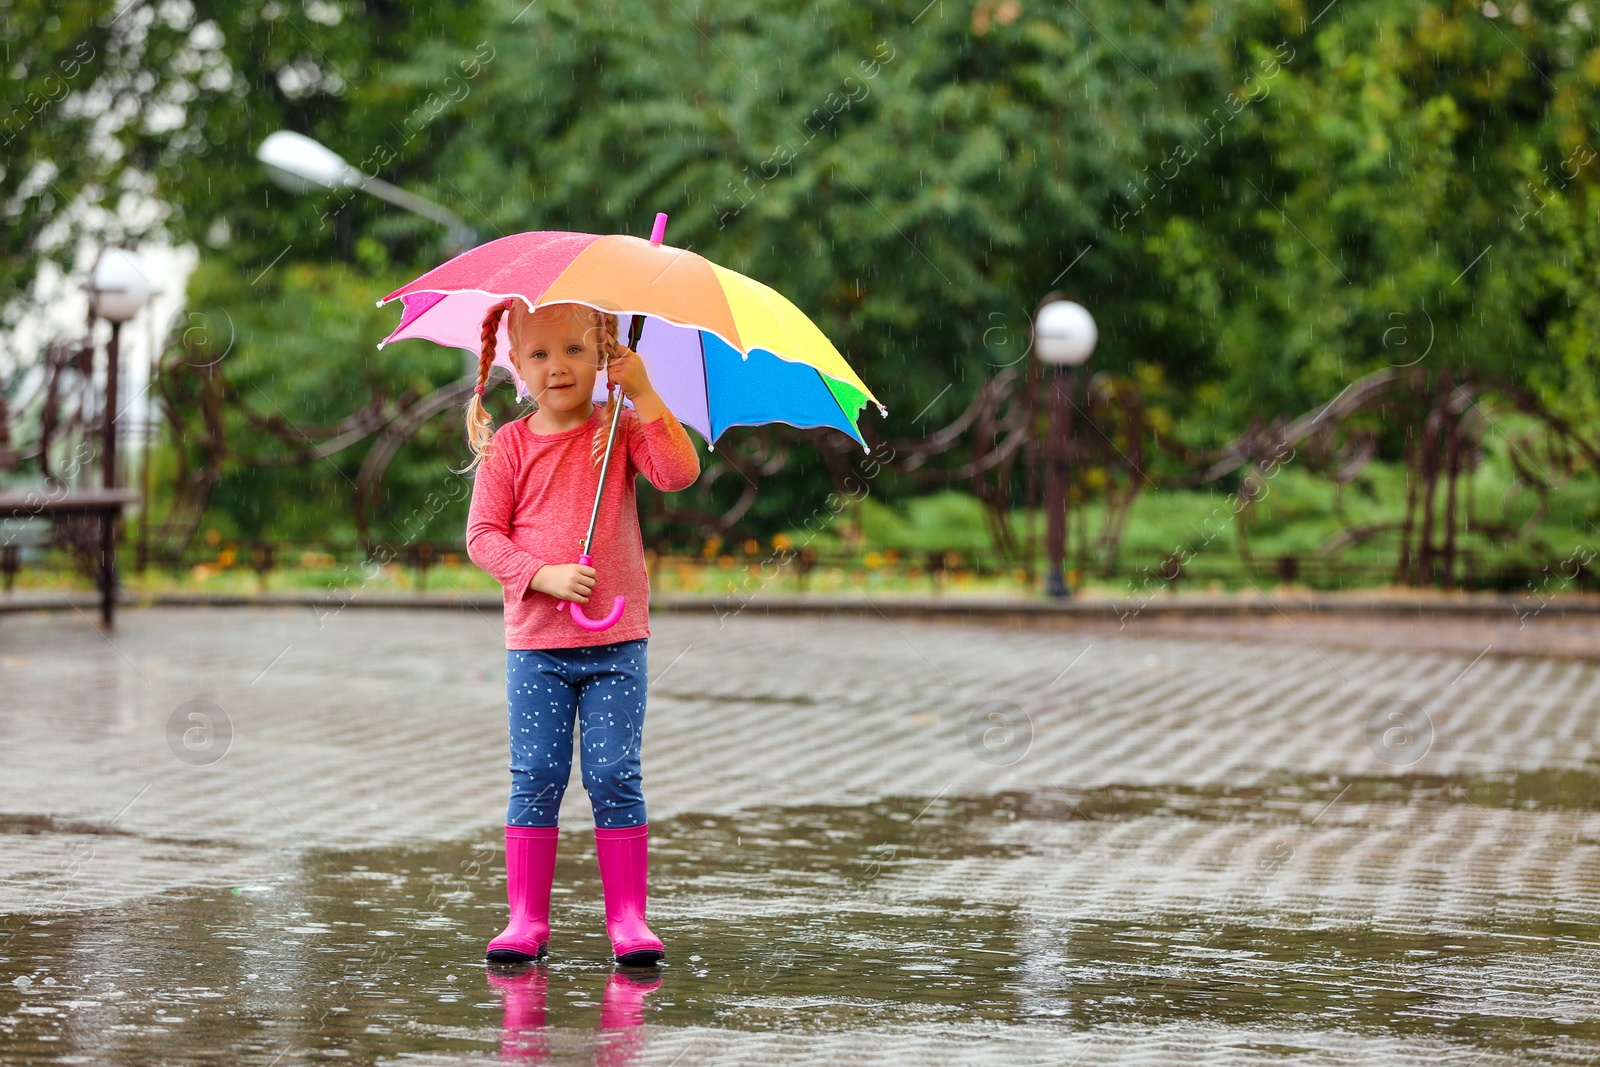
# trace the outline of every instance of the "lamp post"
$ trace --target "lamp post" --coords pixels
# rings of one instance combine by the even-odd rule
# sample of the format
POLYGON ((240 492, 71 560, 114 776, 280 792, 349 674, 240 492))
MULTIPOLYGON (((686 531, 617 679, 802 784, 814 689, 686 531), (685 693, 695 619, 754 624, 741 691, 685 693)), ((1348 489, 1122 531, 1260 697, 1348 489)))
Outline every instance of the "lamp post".
POLYGON ((1033 350, 1040 361, 1054 369, 1051 379, 1052 403, 1047 447, 1046 514, 1047 595, 1054 597, 1071 597, 1071 590, 1064 578, 1071 469, 1069 449, 1077 383, 1076 368, 1091 356, 1099 335, 1092 316, 1084 307, 1055 292, 1041 300, 1034 322, 1033 350))
POLYGON ((130 249, 109 248, 102 251, 93 269, 88 287, 93 314, 110 322, 111 333, 107 348, 107 377, 105 391, 103 474, 103 486, 107 489, 116 489, 116 427, 119 375, 119 346, 121 325, 133 318, 150 298, 151 286, 140 257, 130 249))
MULTIPOLYGON (((132 249, 108 248, 102 250, 92 270, 87 288, 93 315, 108 320, 111 328, 107 349, 103 420, 102 476, 104 490, 116 490, 116 441, 118 412, 119 346, 121 326, 139 312, 151 295, 151 286, 141 258, 132 249)), ((102 617, 108 627, 112 622, 117 581, 115 551, 117 512, 109 509, 103 514, 101 528, 101 580, 105 594, 102 599, 102 617)))
POLYGON ((309 137, 290 131, 279 130, 268 135, 257 149, 257 157, 274 179, 291 191, 304 194, 320 187, 333 190, 348 188, 359 189, 395 205, 439 223, 448 229, 453 251, 459 252, 478 243, 475 231, 453 212, 421 196, 374 177, 367 176, 330 149, 309 137))

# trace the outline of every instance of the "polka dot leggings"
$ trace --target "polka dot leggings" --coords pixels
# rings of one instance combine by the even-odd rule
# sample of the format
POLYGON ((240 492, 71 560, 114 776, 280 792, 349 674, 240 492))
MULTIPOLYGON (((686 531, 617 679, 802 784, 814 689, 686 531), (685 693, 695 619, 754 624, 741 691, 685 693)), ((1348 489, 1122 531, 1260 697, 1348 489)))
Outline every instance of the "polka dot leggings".
POLYGON ((641 745, 646 699, 648 637, 608 644, 589 647, 507 651, 507 683, 512 784, 506 823, 518 826, 549 827, 558 825, 558 813, 570 778, 575 717, 578 725, 582 782, 590 798, 596 827, 632 827, 647 822, 642 786, 641 745))

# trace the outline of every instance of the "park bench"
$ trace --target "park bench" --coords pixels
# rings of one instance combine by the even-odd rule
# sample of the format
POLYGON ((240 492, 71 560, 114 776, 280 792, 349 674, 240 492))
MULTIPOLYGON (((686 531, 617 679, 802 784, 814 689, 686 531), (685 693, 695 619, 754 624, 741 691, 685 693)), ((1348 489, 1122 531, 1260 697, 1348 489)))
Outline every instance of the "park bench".
POLYGON ((33 520, 49 520, 50 526, 49 544, 62 544, 68 547, 75 561, 94 580, 101 597, 101 619, 107 628, 113 624, 118 582, 115 551, 117 524, 126 506, 139 500, 137 491, 117 489, 73 489, 43 486, 25 489, 0 490, 0 543, 6 547, 3 557, 7 594, 11 591, 16 571, 21 565, 21 548, 30 543, 24 527, 33 520))

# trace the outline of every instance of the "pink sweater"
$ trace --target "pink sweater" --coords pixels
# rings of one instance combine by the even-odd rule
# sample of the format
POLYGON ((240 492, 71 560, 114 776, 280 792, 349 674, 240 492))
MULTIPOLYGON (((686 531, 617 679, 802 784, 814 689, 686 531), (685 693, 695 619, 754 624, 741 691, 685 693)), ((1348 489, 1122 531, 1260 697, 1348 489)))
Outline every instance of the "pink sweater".
POLYGON ((649 587, 637 510, 635 475, 641 471, 656 488, 673 493, 691 486, 701 472, 695 445, 670 410, 654 421, 644 422, 635 409, 624 405, 619 421, 591 551, 598 577, 587 604, 577 605, 594 619, 609 613, 615 594, 627 597, 620 621, 608 629, 590 632, 570 618, 570 602, 529 588, 529 581, 543 564, 577 563, 600 476, 589 449, 602 411, 597 404, 586 423, 556 434, 537 434, 520 418, 494 431, 488 457, 477 467, 467 523, 467 549, 470 559, 503 585, 506 648, 524 650, 594 646, 649 636, 648 613, 649 587))

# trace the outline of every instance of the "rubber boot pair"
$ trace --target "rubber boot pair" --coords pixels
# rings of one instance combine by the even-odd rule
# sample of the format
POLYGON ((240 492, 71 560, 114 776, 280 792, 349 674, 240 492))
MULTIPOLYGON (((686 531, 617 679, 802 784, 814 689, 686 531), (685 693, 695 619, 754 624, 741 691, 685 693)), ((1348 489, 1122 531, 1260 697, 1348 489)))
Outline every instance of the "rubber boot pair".
MULTIPOLYGON (((549 912, 559 828, 506 826, 506 831, 507 890, 510 915, 508 926, 487 945, 486 958, 493 963, 529 963, 546 955, 550 935, 549 912)), ((664 958, 664 946, 645 922, 648 878, 648 824, 630 827, 593 829, 605 903, 607 934, 613 945, 616 962, 625 966, 650 966, 664 958)))

